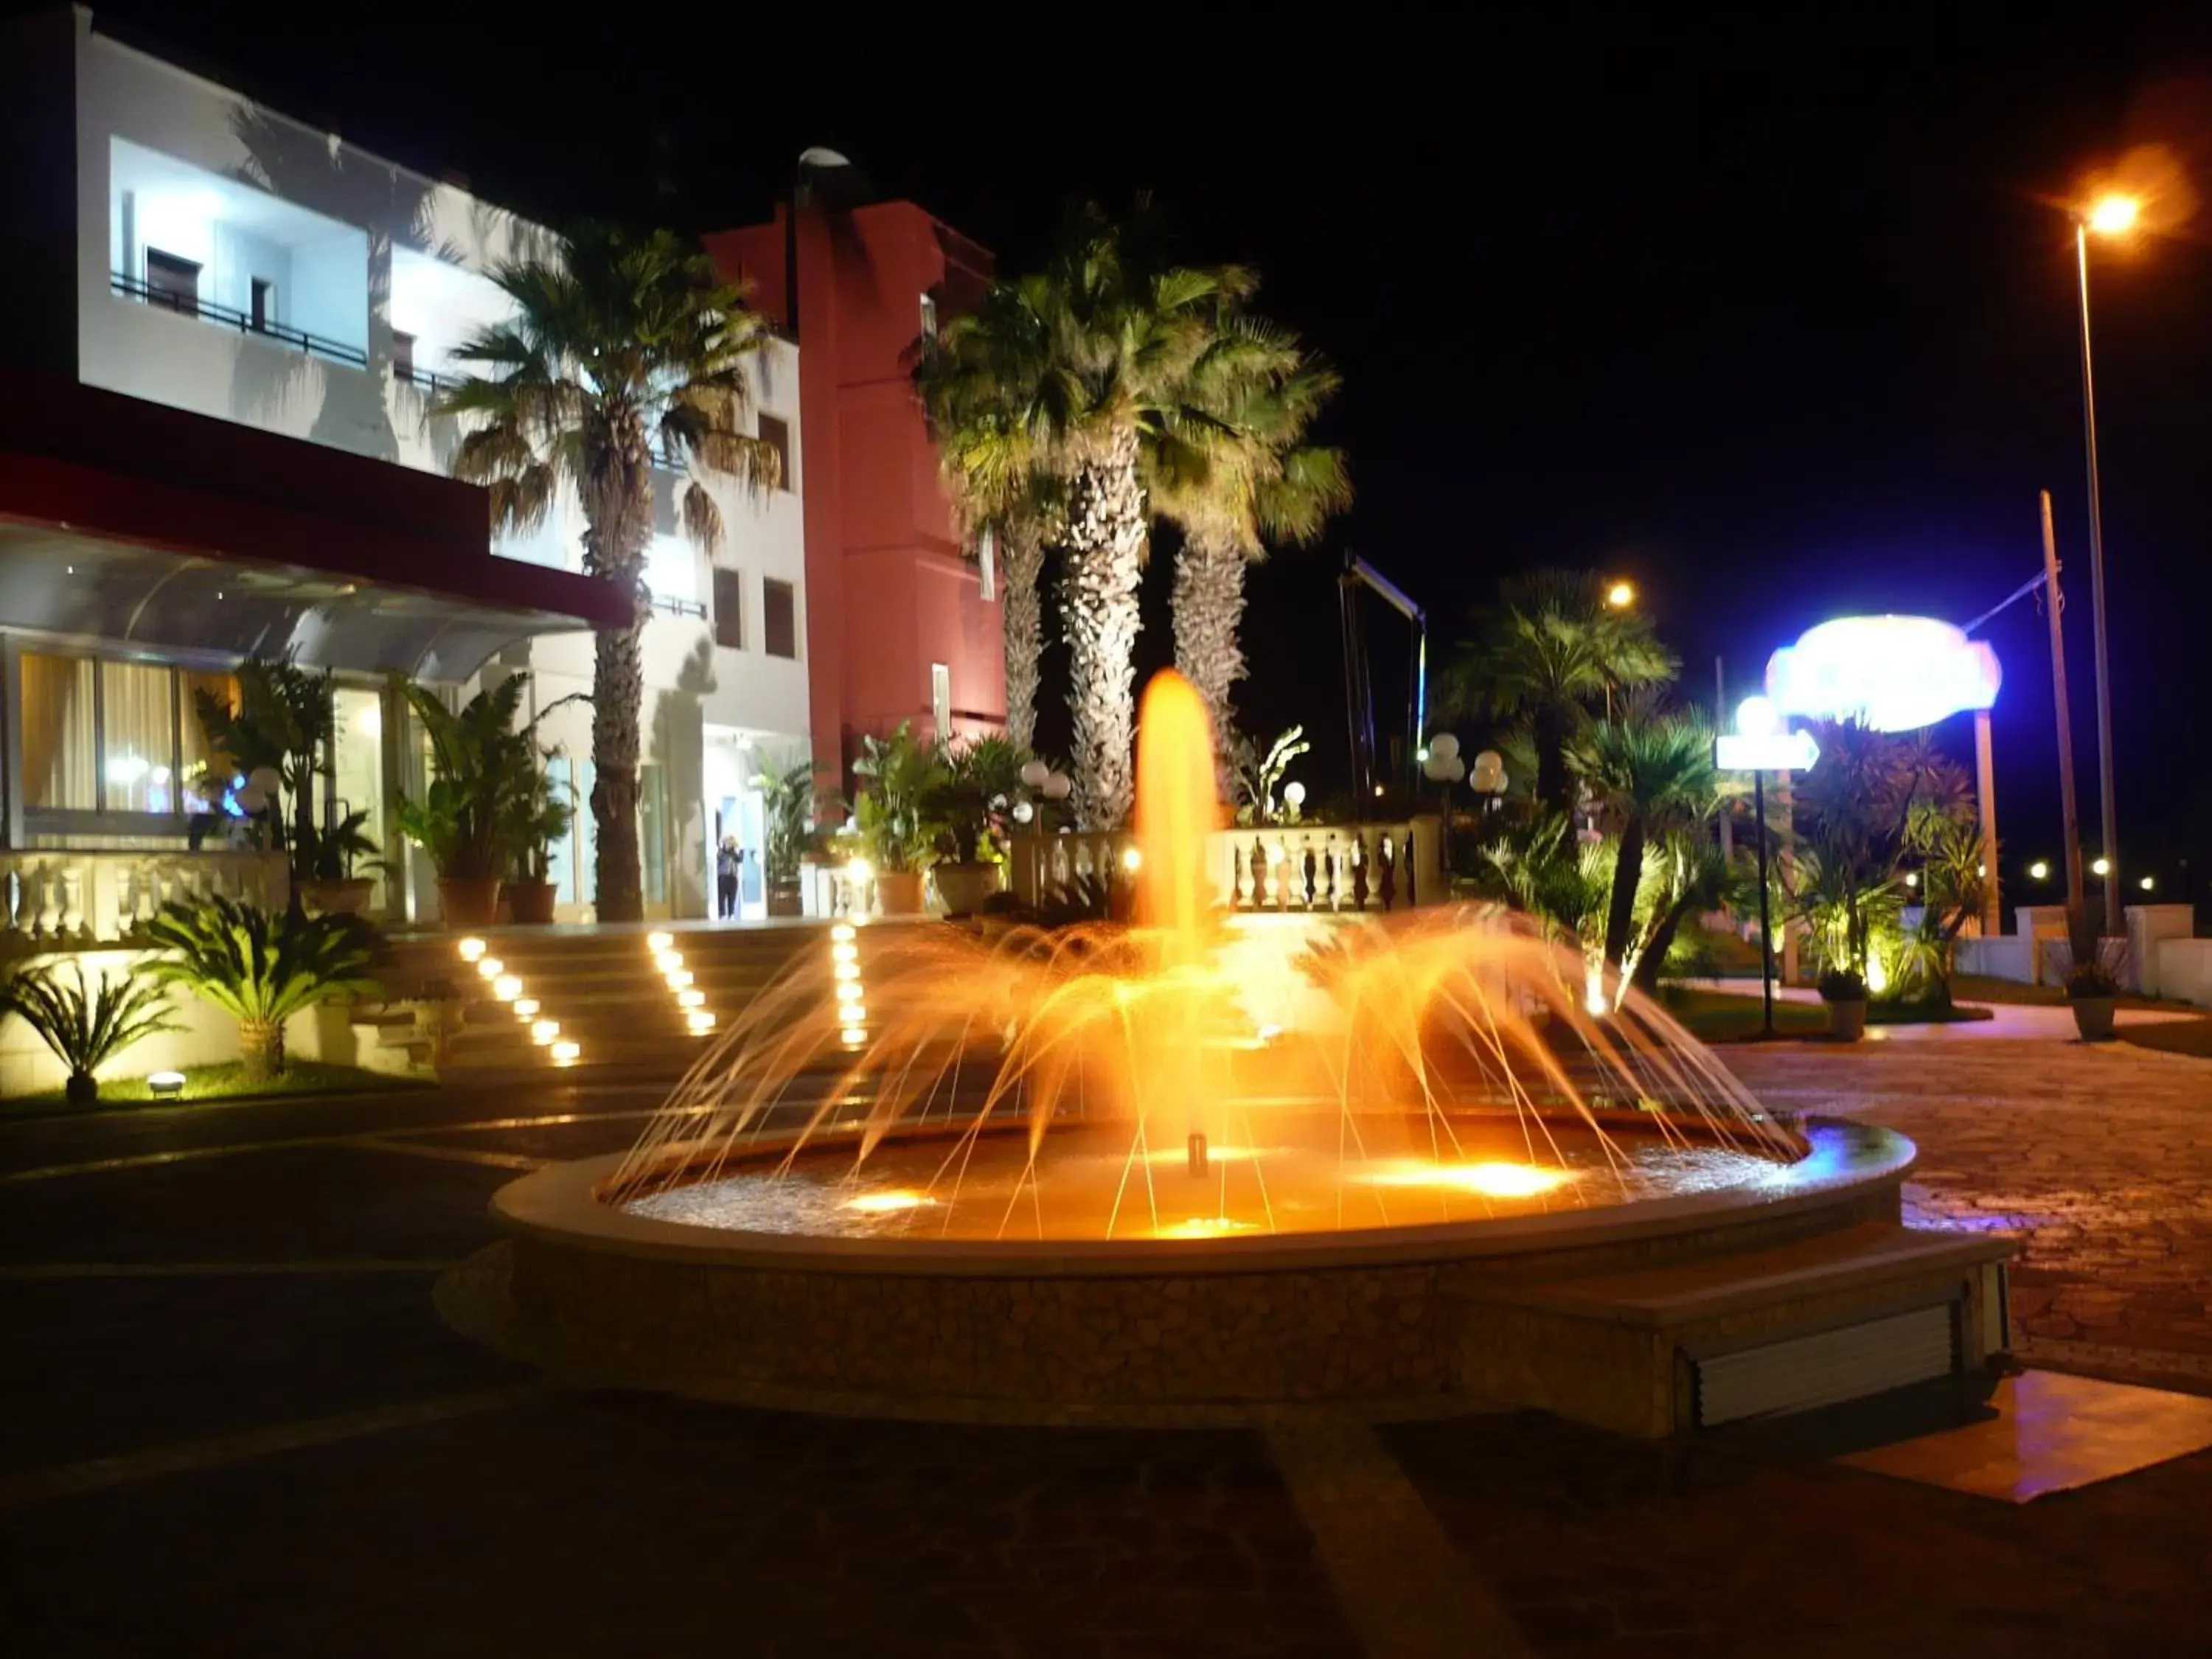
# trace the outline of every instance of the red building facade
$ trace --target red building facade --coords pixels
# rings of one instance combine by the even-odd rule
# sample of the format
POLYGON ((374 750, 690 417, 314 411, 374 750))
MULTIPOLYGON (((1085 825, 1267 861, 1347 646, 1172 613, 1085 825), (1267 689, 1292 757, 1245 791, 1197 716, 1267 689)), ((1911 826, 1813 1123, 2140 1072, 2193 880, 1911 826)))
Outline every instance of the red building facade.
POLYGON ((910 376, 911 350, 921 333, 970 306, 991 278, 990 254, 909 202, 888 202, 836 210, 803 199, 796 210, 780 206, 773 222, 704 239, 721 272, 752 283, 751 303, 799 339, 811 719, 817 760, 850 764, 860 732, 887 733, 905 720, 919 732, 944 737, 1003 730, 1006 714, 1002 617, 985 568, 964 549, 910 376))

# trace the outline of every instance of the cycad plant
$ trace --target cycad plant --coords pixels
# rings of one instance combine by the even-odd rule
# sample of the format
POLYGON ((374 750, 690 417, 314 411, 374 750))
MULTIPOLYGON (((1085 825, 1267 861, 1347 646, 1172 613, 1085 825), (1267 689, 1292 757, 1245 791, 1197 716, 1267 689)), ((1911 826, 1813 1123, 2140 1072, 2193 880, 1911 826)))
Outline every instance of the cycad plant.
POLYGON ((592 712, 597 914, 603 922, 641 920, 644 896, 638 823, 646 556, 654 530, 653 468, 656 453, 696 476, 681 495, 683 530, 711 553, 723 535, 722 514, 701 479, 727 478, 754 492, 775 486, 781 465, 777 450, 754 434, 748 363, 769 339, 765 325, 697 246, 666 230, 641 234, 591 223, 567 236, 556 257, 510 262, 492 275, 515 308, 513 318, 475 334, 454 355, 477 372, 441 398, 439 412, 462 416, 467 429, 452 464, 456 476, 488 486, 495 522, 520 529, 537 526, 567 489, 581 501, 586 570, 612 585, 629 608, 629 620, 597 634, 592 712))
POLYGON ((176 1029, 161 982, 101 973, 95 987, 88 985, 82 964, 73 961, 66 964, 70 979, 64 981, 60 965, 48 964, 18 973, 0 991, 0 1010, 21 1016, 68 1070, 64 1097, 72 1104, 90 1104, 98 1099, 97 1072, 107 1060, 146 1036, 176 1029))
POLYGON ((289 1016, 331 1000, 375 994, 379 988, 373 975, 374 932, 359 918, 343 915, 276 916, 258 907, 213 895, 196 903, 172 902, 154 917, 149 930, 152 943, 173 953, 149 963, 149 974, 158 982, 179 982, 239 1020, 241 1061, 247 1079, 265 1082, 285 1068, 284 1024, 289 1016))

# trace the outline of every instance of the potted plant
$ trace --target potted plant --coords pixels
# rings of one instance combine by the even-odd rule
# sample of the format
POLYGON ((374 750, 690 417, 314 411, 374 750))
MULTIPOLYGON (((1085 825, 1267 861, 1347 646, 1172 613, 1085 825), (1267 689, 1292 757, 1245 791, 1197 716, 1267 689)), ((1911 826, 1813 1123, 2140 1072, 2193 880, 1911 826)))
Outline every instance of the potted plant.
POLYGON ((1827 1005, 1831 1037, 1840 1042, 1856 1042, 1863 1036, 1866 1023, 1868 992, 1865 976, 1859 969, 1844 966, 1832 965, 1824 969, 1816 982, 1820 995, 1827 1005))
POLYGON ((863 853, 872 868, 879 906, 884 916, 913 915, 923 913, 923 872, 934 828, 926 816, 926 799, 941 764, 933 745, 914 737, 909 722, 902 722, 888 739, 864 735, 861 755, 854 771, 866 782, 856 806, 856 829, 863 853))
MULTIPOLYGON (((250 780, 236 798, 264 828, 270 848, 285 854, 292 897, 300 906, 311 902, 325 877, 321 842, 337 826, 317 827, 314 807, 319 784, 327 775, 336 725, 333 675, 302 669, 289 660, 248 657, 234 671, 235 697, 228 700, 204 687, 194 690, 194 708, 210 748, 225 761, 225 774, 250 780)), ((343 863, 331 866, 331 875, 343 879, 343 863)))
MULTIPOLYGON (((512 850, 515 866, 502 888, 513 922, 518 925, 546 926, 554 921, 557 890, 550 876, 551 847, 569 834, 574 820, 573 805, 553 793, 548 768, 534 765, 527 781, 516 789, 509 803, 509 820, 503 836, 512 850)), ((541 758, 550 761, 550 750, 541 758)))
POLYGON ((311 913, 360 915, 366 910, 374 888, 374 876, 356 874, 356 862, 366 860, 375 868, 380 848, 366 833, 367 811, 356 810, 330 826, 308 831, 301 860, 313 873, 300 887, 303 903, 311 913))
POLYGON ((757 774, 753 782, 763 794, 765 839, 763 859, 767 914, 770 918, 799 916, 803 913, 802 860, 811 849, 814 837, 808 823, 814 804, 816 764, 809 759, 780 772, 757 774))
POLYGON ((2078 957, 2067 976, 2063 988, 2081 1041, 2100 1042, 2112 1038, 2116 1006, 2121 988, 2112 970, 2094 948, 2078 957))
POLYGON ((948 915, 960 918, 977 914, 1002 885, 997 842, 1008 830, 1010 803, 1021 784, 1022 752, 1002 737, 987 736, 943 751, 942 763, 925 789, 924 811, 940 824, 932 873, 948 915))
POLYGON ((489 927, 496 917, 501 883, 512 860, 519 801, 535 788, 538 771, 528 732, 514 727, 528 676, 519 672, 480 692, 456 714, 423 687, 402 683, 403 692, 430 740, 432 779, 421 800, 402 800, 398 817, 404 835, 426 850, 437 871, 441 915, 450 928, 489 927))
POLYGON ((359 917, 340 915, 274 916, 258 907, 213 895, 196 903, 173 902, 155 916, 148 931, 152 942, 175 953, 149 963, 148 973, 158 983, 179 982, 238 1019, 244 1073, 249 1080, 264 1081, 281 1074, 285 1067, 284 1024, 291 1015, 334 1000, 374 994, 378 988, 372 975, 374 932, 359 917))
POLYGON ((0 1010, 21 1017, 68 1070, 64 1097, 72 1105, 93 1105, 98 1098, 97 1070, 102 1064, 147 1036, 179 1029, 170 1017, 165 989, 158 982, 101 974, 96 988, 88 988, 82 964, 72 961, 68 965, 74 983, 64 981, 58 966, 49 964, 20 973, 0 991, 0 1010))

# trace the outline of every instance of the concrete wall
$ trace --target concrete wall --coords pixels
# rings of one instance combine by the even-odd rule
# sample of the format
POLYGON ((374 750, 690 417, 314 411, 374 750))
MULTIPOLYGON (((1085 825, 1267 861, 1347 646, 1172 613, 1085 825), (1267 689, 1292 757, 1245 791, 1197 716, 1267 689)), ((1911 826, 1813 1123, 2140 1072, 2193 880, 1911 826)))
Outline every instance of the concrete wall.
POLYGON ((2158 995, 2212 1007, 2212 939, 2182 938, 2167 938, 2157 943, 2152 960, 2158 995))

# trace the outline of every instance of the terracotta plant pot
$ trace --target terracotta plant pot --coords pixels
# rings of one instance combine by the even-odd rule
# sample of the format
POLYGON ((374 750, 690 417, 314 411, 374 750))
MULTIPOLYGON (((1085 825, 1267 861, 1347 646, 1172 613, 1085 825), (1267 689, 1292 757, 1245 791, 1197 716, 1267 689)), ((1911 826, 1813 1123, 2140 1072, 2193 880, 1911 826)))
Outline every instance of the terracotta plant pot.
POLYGON ((919 915, 925 911, 923 873, 918 871, 897 872, 881 872, 874 878, 880 913, 886 917, 919 915))
POLYGON ((374 884, 372 878, 318 879, 302 884, 301 899, 307 910, 317 914, 363 915, 369 902, 374 884))
POLYGON ((2076 997, 2069 999, 2079 1036, 2083 1042, 2100 1042, 2112 1040, 2118 998, 2106 997, 2076 997))
POLYGON ((1832 1000, 1827 1003, 1830 1036, 1833 1040, 1843 1042, 1857 1042, 1863 1036, 1866 1024, 1868 1003, 1864 998, 1832 1000))
POLYGON ((1001 890, 1001 866, 988 861, 939 863, 933 867, 933 875, 947 914, 955 917, 975 915, 990 897, 1001 890))
POLYGON ((509 881, 503 885, 502 895, 510 908, 512 921, 517 925, 549 926, 555 921, 556 888, 550 881, 525 882, 509 881))
POLYGON ((471 879, 440 877, 437 882, 442 924, 452 930, 491 927, 498 914, 501 883, 498 878, 471 879))
POLYGON ((766 890, 766 915, 772 918, 800 916, 804 914, 803 887, 797 878, 769 881, 766 890))

